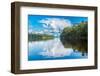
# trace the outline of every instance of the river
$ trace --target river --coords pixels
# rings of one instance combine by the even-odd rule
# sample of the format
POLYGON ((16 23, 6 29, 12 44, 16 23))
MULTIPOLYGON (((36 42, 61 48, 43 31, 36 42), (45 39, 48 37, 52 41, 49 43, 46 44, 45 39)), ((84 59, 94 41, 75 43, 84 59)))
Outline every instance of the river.
MULTIPOLYGON (((81 59, 88 58, 88 56, 87 52, 82 52, 81 48, 80 50, 78 49, 72 48, 74 47, 70 45, 69 47, 69 43, 65 43, 68 45, 65 46, 61 41, 59 38, 55 38, 51 40, 37 41, 32 41, 28 43, 28 50, 29 48, 28 53, 28 59, 29 61, 38 60, 49 60, 64 59, 81 59)), ((83 50, 83 51, 87 51, 85 50, 87 49, 83 50)), ((85 48, 82 46, 81 46, 81 47, 85 48)))

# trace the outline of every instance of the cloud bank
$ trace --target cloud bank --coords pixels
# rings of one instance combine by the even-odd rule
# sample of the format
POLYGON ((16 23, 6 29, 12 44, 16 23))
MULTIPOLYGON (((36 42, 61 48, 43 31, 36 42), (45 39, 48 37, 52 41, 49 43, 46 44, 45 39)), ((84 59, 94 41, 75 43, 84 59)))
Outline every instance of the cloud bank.
POLYGON ((38 22, 41 23, 42 23, 44 28, 50 28, 51 26, 52 29, 57 31, 62 30, 66 27, 71 26, 72 25, 70 21, 66 19, 62 18, 63 19, 59 18, 45 18, 47 19, 43 19, 38 22))

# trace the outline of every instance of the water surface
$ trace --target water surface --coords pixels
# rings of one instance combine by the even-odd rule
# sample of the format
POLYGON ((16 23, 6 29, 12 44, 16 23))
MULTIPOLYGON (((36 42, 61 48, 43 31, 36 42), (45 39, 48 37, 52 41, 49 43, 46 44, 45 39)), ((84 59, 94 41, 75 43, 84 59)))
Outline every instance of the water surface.
POLYGON ((30 41, 29 44, 28 49, 29 47, 28 55, 28 59, 29 61, 36 60, 49 60, 64 59, 81 59, 79 58, 83 59, 88 57, 87 54, 87 46, 86 48, 85 44, 82 43, 82 44, 77 42, 77 44, 70 43, 68 42, 67 44, 67 41, 65 45, 64 41, 63 43, 59 38, 55 38, 51 40, 46 40, 42 41, 44 40, 40 41, 30 41))

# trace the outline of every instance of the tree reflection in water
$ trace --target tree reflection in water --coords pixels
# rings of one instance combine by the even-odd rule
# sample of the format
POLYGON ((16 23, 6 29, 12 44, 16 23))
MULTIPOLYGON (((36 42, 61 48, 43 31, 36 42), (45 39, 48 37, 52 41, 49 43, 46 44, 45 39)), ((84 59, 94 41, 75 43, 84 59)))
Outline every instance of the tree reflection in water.
POLYGON ((75 51, 78 51, 82 53, 82 57, 83 56, 87 55, 88 51, 87 46, 87 40, 85 39, 69 39, 63 40, 65 39, 62 40, 61 38, 61 41, 65 48, 72 48, 74 52, 75 51))

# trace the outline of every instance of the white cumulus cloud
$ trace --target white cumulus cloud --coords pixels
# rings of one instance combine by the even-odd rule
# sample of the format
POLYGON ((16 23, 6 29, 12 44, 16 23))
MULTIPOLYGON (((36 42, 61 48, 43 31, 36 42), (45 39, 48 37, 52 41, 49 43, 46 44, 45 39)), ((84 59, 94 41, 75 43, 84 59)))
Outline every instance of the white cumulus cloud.
POLYGON ((66 19, 62 18, 45 18, 47 19, 43 19, 39 21, 39 22, 43 24, 44 27, 52 27, 52 29, 56 30, 60 30, 58 29, 63 30, 65 27, 70 26, 72 25, 70 21, 66 19))

